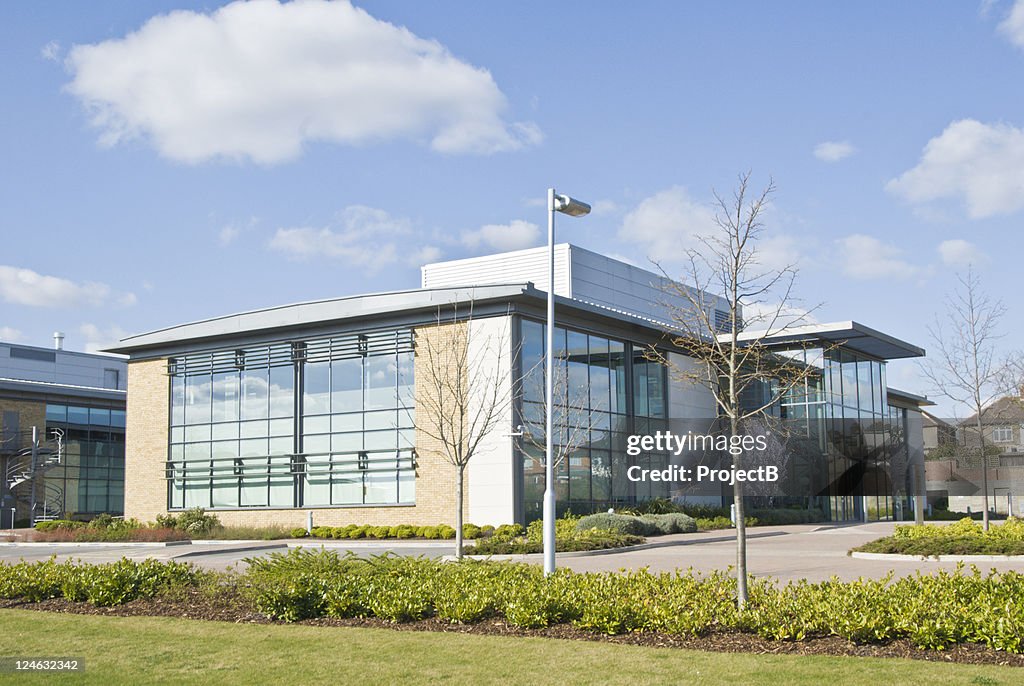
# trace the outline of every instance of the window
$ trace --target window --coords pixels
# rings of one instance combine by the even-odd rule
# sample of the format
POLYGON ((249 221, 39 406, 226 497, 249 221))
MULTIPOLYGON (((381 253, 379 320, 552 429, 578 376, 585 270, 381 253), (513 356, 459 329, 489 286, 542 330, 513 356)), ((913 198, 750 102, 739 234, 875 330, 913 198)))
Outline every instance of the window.
POLYGON ((111 389, 119 389, 119 370, 115 369, 104 369, 104 388, 111 389))
POLYGON ((199 353, 175 359, 168 369, 171 379, 171 419, 168 467, 169 507, 176 509, 197 506, 220 508, 316 506, 415 503, 413 439, 413 358, 412 331, 405 329, 240 349, 199 353))
POLYGON ((1013 430, 1012 426, 997 426, 992 428, 992 440, 997 443, 1009 443, 1013 441, 1013 430))

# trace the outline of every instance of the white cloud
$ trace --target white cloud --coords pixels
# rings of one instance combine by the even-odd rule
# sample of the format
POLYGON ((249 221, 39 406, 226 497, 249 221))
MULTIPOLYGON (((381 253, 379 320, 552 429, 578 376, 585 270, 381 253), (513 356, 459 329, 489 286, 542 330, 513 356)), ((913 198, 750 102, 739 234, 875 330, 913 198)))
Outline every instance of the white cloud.
POLYGON ((997 30, 1005 36, 1012 43, 1020 48, 1024 48, 1024 0, 1017 0, 1004 20, 998 25, 997 30))
POLYGON ((639 245, 646 249, 647 256, 657 262, 667 262, 678 261, 685 257, 684 251, 694 245, 694 236, 715 232, 716 227, 713 211, 709 207, 691 199, 684 188, 676 186, 657 193, 643 200, 632 210, 626 214, 618 234, 620 240, 639 245))
POLYGON ((903 251, 897 247, 873 237, 862 234, 854 234, 837 240, 840 251, 840 262, 843 273, 852 278, 861 279, 906 278, 917 276, 921 269, 902 259, 903 251))
POLYGON ((536 224, 522 220, 514 220, 507 224, 489 224, 473 231, 464 232, 461 236, 462 243, 470 249, 477 249, 482 246, 499 252, 510 251, 528 248, 537 245, 540 238, 540 229, 536 224))
POLYGON ((99 352, 104 349, 116 346, 123 339, 128 337, 129 333, 120 327, 115 325, 103 328, 91 323, 86 323, 79 326, 79 331, 86 341, 84 348, 85 352, 94 353, 99 352))
POLYGON ((946 198, 959 198, 965 203, 969 217, 977 219, 1014 212, 1024 207, 1024 131, 1007 124, 985 124, 969 118, 951 123, 940 135, 928 141, 918 165, 887 183, 887 190, 915 204, 946 198))
POLYGON ((330 225, 321 228, 309 227, 278 228, 267 246, 295 260, 309 260, 319 258, 337 259, 369 273, 374 273, 389 265, 400 264, 419 266, 422 260, 433 261, 440 257, 441 251, 435 246, 421 244, 424 240, 407 219, 393 217, 384 210, 358 205, 346 207, 330 225))
POLYGON ((970 242, 962 239, 953 239, 941 242, 937 248, 943 263, 947 265, 954 266, 980 265, 987 261, 987 257, 977 246, 970 242))
POLYGON ((776 233, 762 237, 756 247, 758 266, 764 270, 777 271, 790 267, 797 266, 804 257, 800 248, 802 241, 795 236, 787 234, 776 233))
POLYGON ((21 340, 24 336, 22 331, 8 326, 0 326, 0 340, 11 342, 15 342, 21 340))
POLYGON ((66 62, 73 78, 66 88, 85 104, 105 146, 145 137, 165 158, 195 164, 213 159, 250 160, 268 165, 299 157, 305 142, 322 141, 352 145, 402 138, 423 141, 442 153, 492 153, 537 144, 543 135, 534 123, 509 123, 502 117, 508 103, 489 72, 457 59, 439 42, 419 38, 410 31, 375 18, 346 1, 306 0, 281 4, 274 0, 231 3, 209 14, 181 10, 154 17, 123 38, 72 47, 66 62))
POLYGON ((42 47, 40 53, 43 58, 50 61, 58 61, 61 49, 60 43, 52 39, 42 47))
POLYGON ((132 293, 115 292, 110 286, 97 282, 75 282, 64 278, 39 274, 33 270, 4 265, 0 265, 0 299, 11 304, 44 307, 102 306, 111 303, 122 306, 128 306, 136 303, 136 296, 132 293))
POLYGON ((856 149, 852 144, 847 141, 828 141, 818 144, 814 149, 814 156, 820 160, 827 162, 837 162, 855 153, 856 149))

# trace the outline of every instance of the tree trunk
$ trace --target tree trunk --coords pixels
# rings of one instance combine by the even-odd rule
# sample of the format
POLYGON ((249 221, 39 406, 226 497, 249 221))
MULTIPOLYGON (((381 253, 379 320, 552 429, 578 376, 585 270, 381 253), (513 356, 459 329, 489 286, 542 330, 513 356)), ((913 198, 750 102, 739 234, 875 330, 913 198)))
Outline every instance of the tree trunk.
POLYGON ((455 539, 456 543, 456 560, 463 560, 463 521, 464 477, 465 465, 459 465, 457 469, 458 473, 456 488, 456 512, 455 523, 456 535, 455 539))
MULTIPOLYGON (((736 540, 737 596, 737 607, 742 610, 748 601, 745 516, 743 496, 743 483, 737 480, 733 485, 735 514, 736 540)), ((730 422, 730 439, 738 433, 738 422, 734 416, 730 422)), ((734 455, 732 463, 737 470, 741 468, 740 459, 742 455, 734 455)))
POLYGON ((988 532, 989 528, 988 472, 987 463, 987 456, 985 453, 985 445, 981 412, 982 411, 979 403, 976 414, 981 458, 983 494, 983 530, 988 532))

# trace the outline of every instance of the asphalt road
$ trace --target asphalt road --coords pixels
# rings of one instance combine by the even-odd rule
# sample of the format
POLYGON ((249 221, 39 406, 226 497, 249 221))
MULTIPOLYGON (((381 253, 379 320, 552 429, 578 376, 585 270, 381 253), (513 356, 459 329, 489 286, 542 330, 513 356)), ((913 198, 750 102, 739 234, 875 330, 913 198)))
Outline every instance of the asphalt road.
MULTIPOLYGON (((748 568, 753 575, 775 577, 782 581, 801 579, 820 581, 836 576, 845 581, 862 577, 880 578, 890 572, 897 576, 956 569, 956 562, 851 559, 846 553, 850 548, 891 533, 894 525, 890 522, 849 526, 813 525, 751 528, 748 543, 748 568)), ((289 540, 276 542, 199 542, 188 545, 134 544, 96 544, 0 543, 0 561, 39 560, 55 555, 60 559, 77 559, 86 562, 106 562, 125 557, 139 560, 146 558, 186 561, 211 569, 244 568, 244 559, 286 550, 287 546, 322 547, 308 541, 289 540)), ((669 571, 691 568, 698 571, 724 570, 735 564, 735 545, 732 530, 649 538, 657 547, 601 554, 567 554, 559 556, 558 564, 579 571, 604 571, 647 567, 653 571, 669 571)), ((323 547, 343 553, 349 551, 361 556, 393 554, 439 558, 452 555, 452 541, 333 541, 324 543, 323 547)), ((1024 573, 1024 560, 976 563, 982 569, 1015 570, 1024 573)), ((539 554, 513 558, 540 565, 539 554)))

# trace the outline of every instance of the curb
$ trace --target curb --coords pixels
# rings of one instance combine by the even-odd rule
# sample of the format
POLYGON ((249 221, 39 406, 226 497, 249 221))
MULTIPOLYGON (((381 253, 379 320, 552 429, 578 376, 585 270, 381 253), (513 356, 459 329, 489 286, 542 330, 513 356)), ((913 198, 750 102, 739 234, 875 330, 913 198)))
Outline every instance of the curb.
MULTIPOLYGON (((611 548, 589 551, 573 551, 555 553, 560 558, 572 558, 624 553, 660 548, 696 545, 706 543, 735 542, 735 535, 693 539, 685 539, 670 541, 647 543, 616 548, 611 548)), ((527 553, 529 554, 483 555, 464 555, 464 558, 479 560, 526 560, 543 557, 543 553, 527 553)), ((772 537, 788 535, 788 532, 766 532, 747 535, 747 539, 772 537)), ((445 559, 455 559, 454 556, 445 556, 445 559)))
POLYGON ((849 556, 858 559, 891 561, 934 562, 1024 562, 1024 555, 983 555, 979 554, 926 556, 920 555, 873 553, 865 552, 850 552, 849 556))
POLYGON ((225 545, 220 545, 214 548, 205 550, 195 550, 172 556, 175 559, 204 556, 205 555, 211 555, 222 554, 226 552, 238 552, 261 551, 287 549, 288 545, 275 543, 242 545, 238 547, 232 547, 225 545))
POLYGON ((149 542, 34 542, 8 542, 0 543, 4 547, 22 547, 28 549, 35 547, 82 548, 99 547, 120 547, 143 548, 172 547, 176 546, 191 545, 193 541, 185 540, 183 541, 149 542))

